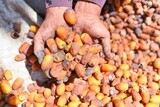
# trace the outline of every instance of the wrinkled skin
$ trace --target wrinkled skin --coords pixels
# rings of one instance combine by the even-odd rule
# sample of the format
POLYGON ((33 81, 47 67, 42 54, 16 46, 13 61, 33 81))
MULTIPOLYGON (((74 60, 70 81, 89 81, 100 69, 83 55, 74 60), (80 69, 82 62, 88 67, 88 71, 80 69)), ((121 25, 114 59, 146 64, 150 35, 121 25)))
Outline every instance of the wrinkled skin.
POLYGON ((59 26, 63 26, 67 28, 69 28, 69 27, 66 23, 63 17, 64 12, 69 8, 67 7, 51 7, 53 8, 48 8, 46 11, 46 16, 44 21, 40 27, 34 38, 34 52, 35 54, 38 58, 39 63, 41 63, 43 59, 44 55, 44 45, 46 40, 51 37, 54 37, 56 28, 59 26))
POLYGON ((104 50, 104 52, 107 58, 111 58, 112 56, 110 50, 111 50, 110 47, 110 34, 109 32, 103 24, 101 20, 100 19, 101 8, 97 5, 93 3, 81 1, 77 2, 77 3, 75 7, 75 11, 77 16, 77 22, 75 26, 74 25, 74 29, 76 32, 81 34, 83 31, 89 34, 94 38, 96 38, 100 39, 104 50))
MULTIPOLYGON (((101 40, 103 46, 104 52, 107 58, 111 58, 110 45, 110 35, 108 31, 101 21, 99 17, 101 12, 101 8, 98 5, 91 3, 83 1, 78 1, 75 7, 75 11, 77 16, 77 22, 74 27, 74 30, 78 33, 86 32, 92 36, 93 38, 97 38, 101 40), (91 7, 93 8, 90 8, 91 7)), ((58 26, 64 26, 69 28, 64 19, 63 14, 68 8, 69 7, 51 7, 46 10, 46 16, 44 21, 36 34, 34 38, 34 52, 37 57, 38 57, 39 63, 41 63, 44 56, 44 44, 47 39, 51 37, 54 37, 55 31, 58 26)))

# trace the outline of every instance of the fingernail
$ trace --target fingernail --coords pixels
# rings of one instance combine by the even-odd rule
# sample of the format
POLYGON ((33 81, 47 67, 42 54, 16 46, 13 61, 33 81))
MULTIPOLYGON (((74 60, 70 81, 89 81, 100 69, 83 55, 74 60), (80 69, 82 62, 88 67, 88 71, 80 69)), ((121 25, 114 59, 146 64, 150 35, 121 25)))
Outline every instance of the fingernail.
POLYGON ((47 77, 50 78, 51 78, 50 73, 50 69, 49 69, 44 72, 47 77))
POLYGON ((112 53, 108 52, 106 52, 105 55, 108 59, 112 59, 112 53))
POLYGON ((44 52, 42 51, 37 51, 36 53, 35 51, 35 55, 39 58, 38 59, 39 64, 41 64, 43 60, 44 56, 44 52))

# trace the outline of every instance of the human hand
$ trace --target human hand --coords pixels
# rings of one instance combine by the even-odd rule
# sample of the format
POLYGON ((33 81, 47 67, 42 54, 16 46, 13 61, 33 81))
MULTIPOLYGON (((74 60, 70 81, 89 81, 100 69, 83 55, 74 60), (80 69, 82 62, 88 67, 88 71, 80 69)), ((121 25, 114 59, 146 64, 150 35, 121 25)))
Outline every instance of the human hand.
POLYGON ((48 8, 46 11, 46 16, 44 21, 40 27, 34 38, 34 53, 38 58, 39 63, 41 63, 43 59, 44 55, 44 46, 45 42, 48 38, 56 36, 55 35, 55 31, 58 26, 63 26, 67 28, 69 28, 67 24, 64 19, 64 12, 70 7, 50 7, 52 8, 48 8))
POLYGON ((112 58, 110 42, 110 34, 109 32, 103 24, 101 20, 100 19, 101 7, 96 4, 89 2, 82 1, 78 1, 75 7, 75 11, 77 16, 77 21, 74 27, 74 29, 76 32, 82 34, 80 33, 85 32, 91 35, 91 37, 100 39, 103 47, 104 52, 107 58, 112 58))

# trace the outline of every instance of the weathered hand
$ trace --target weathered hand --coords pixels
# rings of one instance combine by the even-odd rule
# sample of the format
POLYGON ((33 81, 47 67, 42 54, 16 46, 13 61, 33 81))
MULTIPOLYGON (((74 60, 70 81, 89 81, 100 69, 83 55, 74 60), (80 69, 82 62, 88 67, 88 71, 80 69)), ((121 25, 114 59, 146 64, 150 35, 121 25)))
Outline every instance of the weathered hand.
POLYGON ((40 27, 34 38, 34 53, 38 58, 39 63, 41 63, 43 59, 44 55, 44 45, 46 40, 51 37, 54 37, 56 28, 59 26, 63 26, 67 28, 68 28, 68 26, 65 21, 63 16, 64 12, 70 7, 50 7, 52 8, 48 8, 46 11, 46 16, 44 21, 40 27))
POLYGON ((107 58, 111 58, 112 56, 110 50, 111 50, 110 43, 110 34, 109 32, 103 24, 101 20, 100 19, 101 7, 96 4, 89 2, 82 1, 78 1, 75 7, 75 11, 77 16, 77 22, 74 27, 74 30, 78 33, 86 32, 87 33, 91 35, 91 37, 100 39, 101 40, 104 51, 105 54, 107 58))

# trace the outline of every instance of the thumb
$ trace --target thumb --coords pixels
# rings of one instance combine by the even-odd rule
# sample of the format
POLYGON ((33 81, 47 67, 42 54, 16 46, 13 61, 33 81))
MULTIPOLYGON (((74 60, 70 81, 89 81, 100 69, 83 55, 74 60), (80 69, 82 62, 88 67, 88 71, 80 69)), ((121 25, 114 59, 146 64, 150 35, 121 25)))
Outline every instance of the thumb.
MULTIPOLYGON (((77 18, 77 21, 75 25, 74 24, 73 29, 76 33, 81 34, 82 34, 82 26, 79 20, 77 18)), ((78 16, 77 15, 77 17, 78 17, 78 16)))
POLYGON ((38 62, 41 63, 45 55, 44 54, 44 48, 45 42, 48 38, 53 37, 55 32, 54 31, 55 26, 54 28, 52 24, 52 28, 51 26, 48 26, 44 23, 42 23, 41 27, 39 29, 34 38, 34 53, 38 58, 38 62))
POLYGON ((86 25, 84 30, 94 38, 100 39, 102 44, 105 56, 110 59, 112 58, 111 50, 110 41, 110 33, 109 32, 100 20, 94 20, 96 21, 91 21, 87 26, 86 25))

